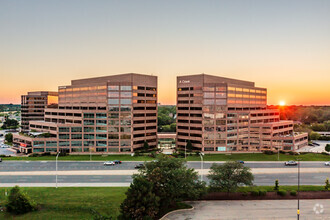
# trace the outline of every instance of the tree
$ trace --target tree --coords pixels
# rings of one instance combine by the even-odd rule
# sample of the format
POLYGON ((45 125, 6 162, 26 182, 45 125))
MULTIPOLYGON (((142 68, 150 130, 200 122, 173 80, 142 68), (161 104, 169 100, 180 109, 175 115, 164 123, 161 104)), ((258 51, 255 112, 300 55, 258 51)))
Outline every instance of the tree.
POLYGON ((8 212, 14 214, 23 214, 32 211, 36 210, 37 208, 36 204, 32 201, 31 200, 25 193, 20 190, 19 186, 16 186, 11 189, 8 199, 8 201, 5 206, 6 206, 8 212))
POLYGON ((330 150, 330 144, 326 144, 325 148, 325 152, 326 150, 329 154, 330 150))
POLYGON ((5 136, 5 141, 9 143, 12 143, 13 141, 13 137, 12 133, 7 133, 5 136))
MULTIPOLYGON (((169 157, 169 156, 160 154, 157 158, 157 160, 146 163, 144 167, 139 169, 139 174, 133 175, 133 181, 138 178, 141 183, 147 182, 151 184, 149 191, 152 192, 153 204, 158 204, 157 209, 157 216, 158 212, 166 210, 170 207, 175 207, 178 201, 179 202, 186 199, 196 199, 201 197, 206 192, 205 183, 200 181, 199 180, 197 172, 191 168, 187 168, 184 160, 169 157)), ((131 214, 127 215, 135 215, 135 209, 124 209, 126 210, 130 210, 131 214)), ((132 190, 136 190, 138 195, 138 188, 132 188, 132 190)), ((126 215, 122 210, 122 216, 126 215)), ((142 194, 140 198, 141 198, 146 196, 142 194)), ((139 207, 143 205, 140 202, 139 207)), ((134 195, 132 191, 132 195, 134 195)))
POLYGON ((6 118, 6 119, 2 127, 4 129, 10 129, 14 128, 14 129, 18 127, 19 124, 17 120, 13 119, 6 118))
POLYGON ((210 169, 210 171, 208 177, 210 180, 210 188, 215 191, 223 191, 230 192, 234 191, 241 185, 252 185, 254 178, 249 167, 245 167, 241 163, 237 162, 227 162, 223 165, 219 164, 213 164, 210 169))
POLYGON ((133 182, 130 187, 126 193, 126 198, 120 206, 121 210, 121 214, 119 219, 144 219, 147 217, 151 218, 155 218, 159 210, 159 197, 156 196, 153 191, 153 183, 149 181, 145 178, 141 176, 138 176, 133 179, 133 182))
POLYGON ((319 139, 321 135, 315 132, 311 132, 310 135, 310 139, 313 140, 318 140, 319 139))
POLYGON ((148 151, 149 149, 149 145, 147 141, 144 141, 143 150, 148 151))
POLYGON ((192 151, 193 147, 192 144, 190 140, 189 139, 186 143, 186 148, 188 151, 192 151))

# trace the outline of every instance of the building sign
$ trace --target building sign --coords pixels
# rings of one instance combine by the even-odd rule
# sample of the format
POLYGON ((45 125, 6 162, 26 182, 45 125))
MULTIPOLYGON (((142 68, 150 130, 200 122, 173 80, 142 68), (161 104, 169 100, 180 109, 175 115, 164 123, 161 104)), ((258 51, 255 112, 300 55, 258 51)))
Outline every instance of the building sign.
POLYGON ((190 80, 180 80, 179 83, 190 83, 190 80))

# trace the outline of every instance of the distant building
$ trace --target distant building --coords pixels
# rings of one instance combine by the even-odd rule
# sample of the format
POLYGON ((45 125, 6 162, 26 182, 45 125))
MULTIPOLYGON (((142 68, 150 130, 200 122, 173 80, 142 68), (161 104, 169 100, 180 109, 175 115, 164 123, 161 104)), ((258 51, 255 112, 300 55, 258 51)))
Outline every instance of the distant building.
POLYGON ((30 132, 29 135, 14 135, 14 144, 17 149, 23 152, 29 153, 56 152, 60 151, 70 153, 129 153, 143 146, 144 142, 147 141, 150 147, 157 147, 157 77, 153 76, 138 74, 122 74, 110 76, 76 80, 72 80, 71 85, 65 86, 60 86, 58 91, 59 97, 57 108, 46 108, 44 118, 40 116, 41 121, 30 121, 28 129, 37 131, 35 132, 30 132))
POLYGON ((43 121, 44 119, 44 111, 47 106, 57 106, 58 102, 58 93, 56 92, 43 91, 39 91, 37 92, 30 92, 29 91, 27 95, 22 95, 21 98, 21 132, 26 133, 29 131, 29 122, 32 121, 43 121))
POLYGON ((189 139, 195 149, 207 153, 232 152, 260 152, 266 150, 273 150, 278 149, 286 151, 293 151, 307 145, 308 139, 307 133, 302 133, 298 134, 293 131, 293 121, 280 121, 279 112, 277 109, 267 109, 267 91, 265 88, 255 87, 255 83, 251 82, 214 76, 203 74, 196 75, 182 76, 177 77, 177 147, 183 149, 189 139))

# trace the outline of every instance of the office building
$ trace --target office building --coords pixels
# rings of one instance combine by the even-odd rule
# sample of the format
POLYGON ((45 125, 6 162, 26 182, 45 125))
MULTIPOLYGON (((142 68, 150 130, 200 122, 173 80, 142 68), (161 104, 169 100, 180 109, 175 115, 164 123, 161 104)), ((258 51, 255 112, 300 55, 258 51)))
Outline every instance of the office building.
POLYGON ((143 146, 146 140, 151 148, 157 146, 157 77, 148 75, 136 74, 122 74, 117 75, 76 80, 71 80, 71 85, 58 87, 58 106, 55 108, 45 108, 44 120, 36 121, 29 121, 29 135, 21 135, 15 134, 13 138, 15 147, 18 150, 27 153, 57 152, 76 153, 130 153, 143 146))
POLYGON ((273 150, 294 151, 302 147, 307 145, 307 133, 297 133, 293 131, 293 121, 280 121, 279 110, 273 109, 267 109, 267 90, 264 88, 256 87, 254 82, 226 78, 202 74, 197 75, 181 76, 177 77, 177 147, 184 149, 188 141, 190 141, 194 149, 207 153, 232 152, 259 152, 267 150, 273 150))

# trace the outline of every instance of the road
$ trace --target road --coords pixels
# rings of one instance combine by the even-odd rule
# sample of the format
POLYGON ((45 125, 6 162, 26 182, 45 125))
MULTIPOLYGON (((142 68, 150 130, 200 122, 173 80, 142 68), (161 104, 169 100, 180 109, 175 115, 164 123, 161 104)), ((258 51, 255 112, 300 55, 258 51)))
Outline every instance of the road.
MULTIPOLYGON (((246 201, 242 200, 238 201, 232 201, 228 200, 226 201, 200 201, 190 202, 194 209, 192 210, 183 210, 171 213, 164 218, 164 220, 181 219, 199 220, 224 219, 228 220, 247 219, 257 220, 266 219, 280 219, 293 220, 297 219, 297 200, 250 200, 246 201)), ((300 219, 330 220, 330 200, 300 200, 300 219)))
MULTIPOLYGON (((58 171, 71 170, 129 170, 134 169, 135 165, 139 164, 144 162, 124 162, 121 164, 114 166, 103 166, 103 162, 75 161, 71 162, 65 161, 58 161, 58 171)), ((56 166, 55 165, 55 161, 3 161, 0 165, 0 172, 3 171, 54 171, 56 166)), ((284 166, 284 162, 247 162, 243 165, 253 168, 274 168, 293 169, 297 169, 297 166, 284 166)), ((324 162, 301 162, 301 168, 324 168, 324 162)), ((188 162, 188 167, 197 169, 201 168, 201 162, 188 162)), ((204 162, 203 167, 205 169, 209 169, 214 162, 204 162)), ((223 163, 222 161, 218 163, 223 163)))

